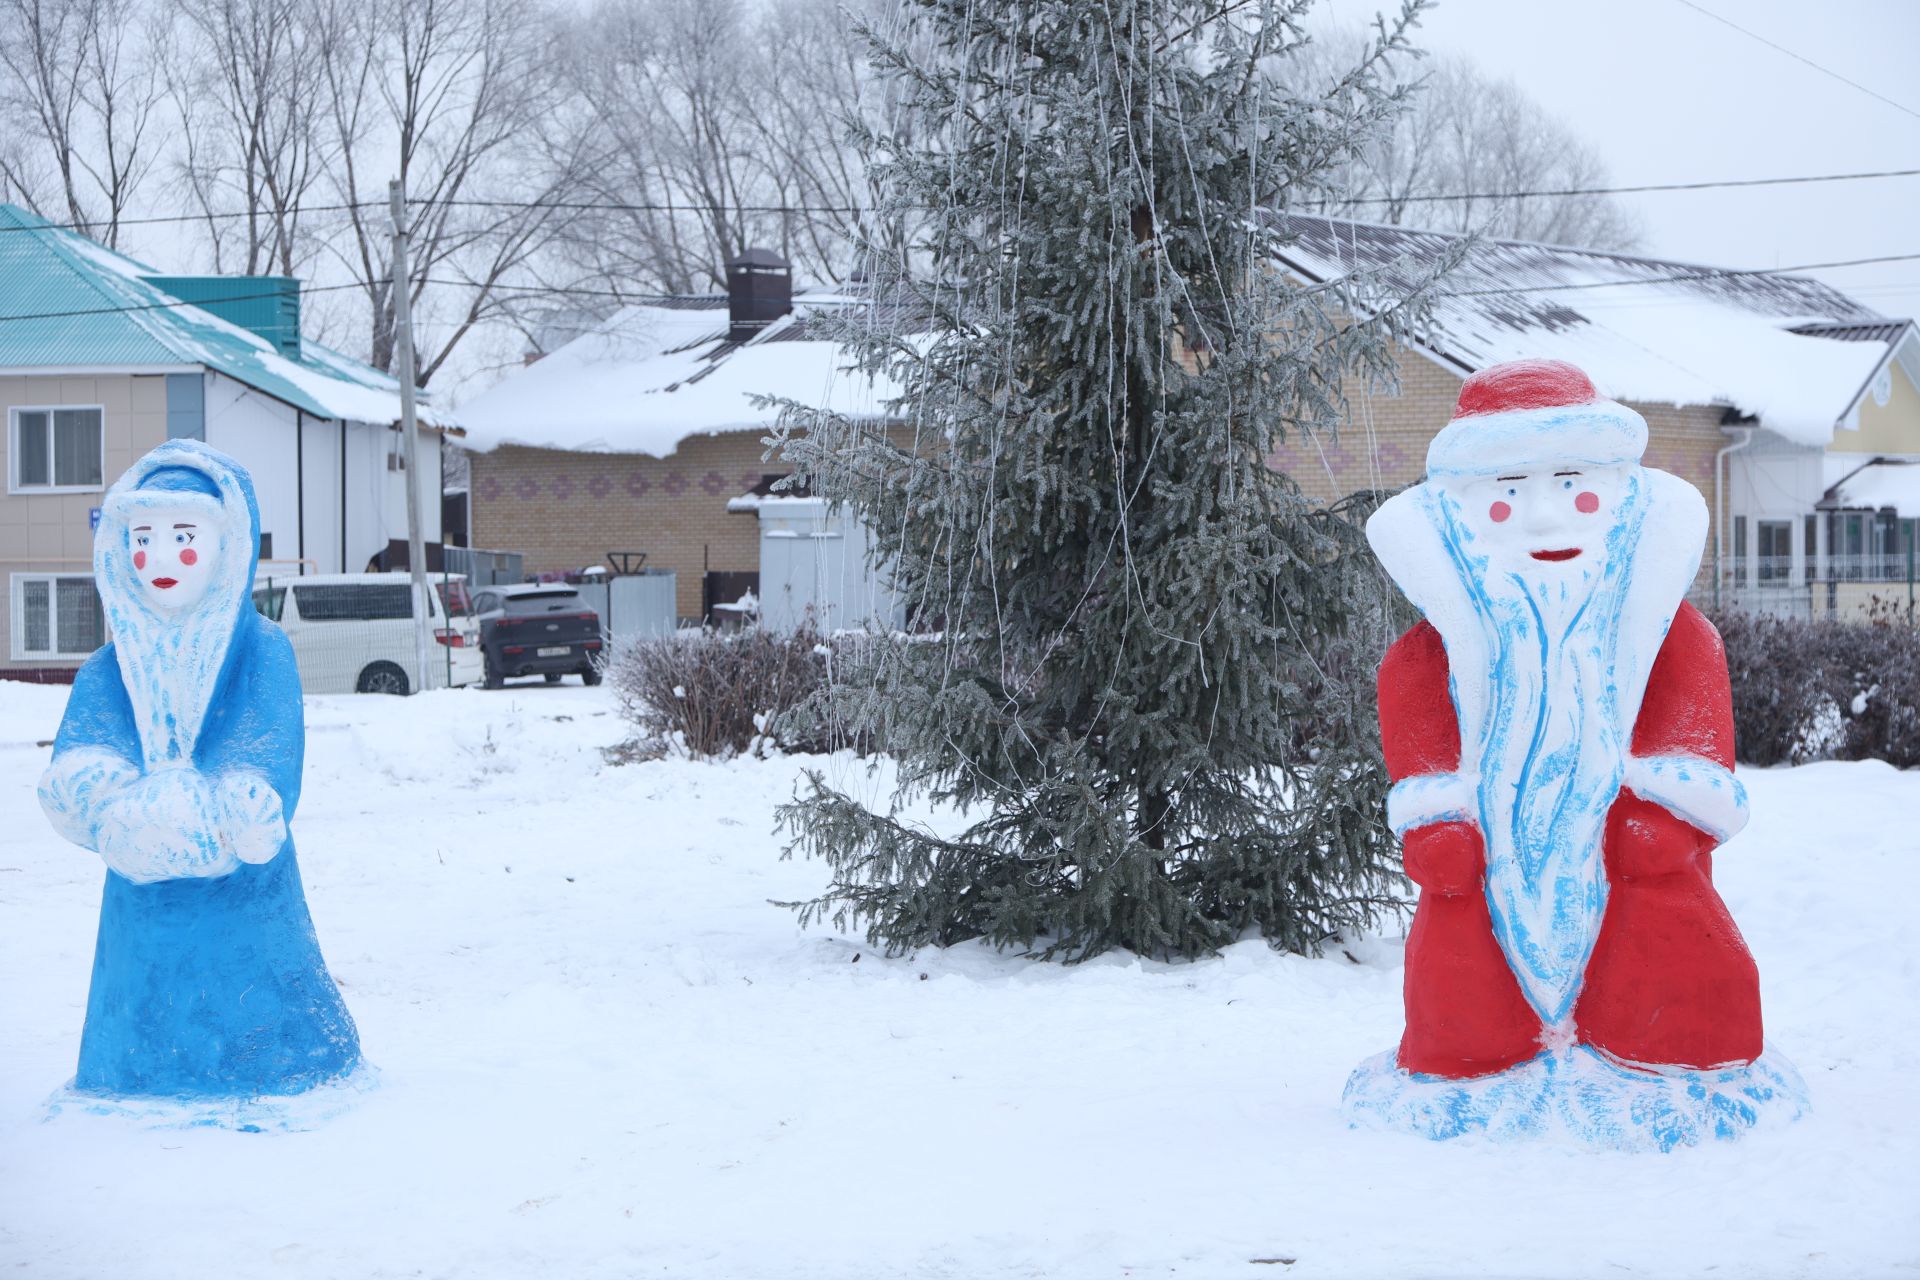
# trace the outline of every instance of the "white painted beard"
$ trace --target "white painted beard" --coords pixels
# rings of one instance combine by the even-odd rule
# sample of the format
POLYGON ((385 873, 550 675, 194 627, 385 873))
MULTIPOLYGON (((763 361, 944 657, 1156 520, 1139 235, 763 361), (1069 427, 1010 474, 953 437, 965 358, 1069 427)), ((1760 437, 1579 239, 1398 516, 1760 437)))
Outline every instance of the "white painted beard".
POLYGON ((1495 933, 1527 998, 1550 1029, 1564 1026, 1574 1002, 1598 933, 1608 893, 1602 849, 1606 816, 1622 781, 1626 746, 1617 727, 1614 680, 1619 639, 1618 576, 1568 566, 1539 572, 1488 574, 1478 598, 1494 668, 1479 746, 1479 797, 1487 860, 1486 887, 1495 933))

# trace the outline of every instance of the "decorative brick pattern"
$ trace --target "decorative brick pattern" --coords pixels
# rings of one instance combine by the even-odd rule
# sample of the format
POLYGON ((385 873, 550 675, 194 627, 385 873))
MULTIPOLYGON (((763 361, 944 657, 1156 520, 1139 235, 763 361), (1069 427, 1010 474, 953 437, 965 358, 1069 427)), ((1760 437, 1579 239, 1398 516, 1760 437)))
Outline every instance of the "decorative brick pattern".
MULTIPOLYGON (((764 477, 791 469, 764 461, 760 430, 689 438, 666 460, 633 454, 579 453, 509 446, 472 456, 473 538, 477 546, 523 552, 528 572, 567 570, 604 562, 608 550, 646 551, 648 566, 677 572, 677 611, 685 618, 699 615, 704 571, 754 572, 759 566, 758 523, 753 515, 726 513, 725 501, 754 487, 764 477)), ((1421 479, 1428 443, 1451 416, 1463 377, 1415 351, 1401 351, 1397 389, 1373 388, 1348 380, 1349 421, 1332 436, 1290 439, 1270 459, 1313 497, 1328 501, 1366 487, 1396 489, 1421 479)), ((1719 408, 1634 404, 1650 424, 1646 463, 1692 482, 1712 504, 1714 454, 1725 442, 1719 408)))
POLYGON ((676 571, 676 610, 685 619, 699 616, 704 571, 758 571, 758 520, 751 514, 730 514, 726 501, 756 486, 765 475, 786 474, 789 466, 763 462, 760 429, 689 438, 666 460, 635 454, 570 452, 509 446, 472 456, 472 537, 477 546, 523 552, 528 573, 569 570, 606 562, 608 551, 644 551, 648 568, 676 571))

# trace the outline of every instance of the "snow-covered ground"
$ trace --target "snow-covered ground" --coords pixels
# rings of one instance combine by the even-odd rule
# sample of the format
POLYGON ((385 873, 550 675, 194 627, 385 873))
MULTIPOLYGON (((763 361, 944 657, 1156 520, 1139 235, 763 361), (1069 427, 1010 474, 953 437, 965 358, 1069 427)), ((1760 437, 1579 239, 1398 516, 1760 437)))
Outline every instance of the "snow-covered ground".
POLYGON ((852 760, 604 765, 599 749, 622 736, 607 695, 575 686, 310 699, 306 789, 294 830, 321 939, 381 1078, 353 1109, 308 1133, 162 1129, 69 1111, 48 1120, 42 1104, 71 1074, 81 1025, 101 877, 99 861, 53 835, 32 795, 66 691, 0 682, 0 1267, 28 1277, 793 1277, 1424 1276, 1877 1277, 1920 1273, 1920 967, 1911 941, 1920 897, 1920 776, 1866 763, 1747 773, 1756 819, 1715 861, 1719 883, 1761 964, 1770 1038, 1808 1077, 1815 1110, 1792 1129, 1668 1156, 1593 1156, 1557 1148, 1432 1143, 1345 1128, 1336 1110, 1347 1071, 1398 1035, 1399 941, 1371 939, 1308 961, 1247 942, 1201 964, 1163 965, 1115 955, 1078 967, 1039 964, 972 946, 887 960, 858 939, 801 930, 769 900, 808 896, 825 882, 821 865, 780 861, 770 815, 807 763, 878 790, 852 760))

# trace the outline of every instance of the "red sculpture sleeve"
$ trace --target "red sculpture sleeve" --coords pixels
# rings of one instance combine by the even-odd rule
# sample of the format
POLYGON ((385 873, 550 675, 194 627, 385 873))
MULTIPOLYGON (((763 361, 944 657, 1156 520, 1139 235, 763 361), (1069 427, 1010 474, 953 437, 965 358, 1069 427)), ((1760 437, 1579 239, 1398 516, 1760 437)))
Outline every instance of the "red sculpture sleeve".
POLYGON ((1730 682, 1723 644, 1713 624, 1693 605, 1682 603, 1652 668, 1633 733, 1631 751, 1636 756, 1691 755, 1706 758, 1730 770, 1734 765, 1734 730, 1730 682))
POLYGON ((1443 642, 1435 627, 1423 620, 1402 636, 1387 652, 1379 668, 1377 691, 1383 750, 1390 777, 1396 782, 1409 776, 1457 771, 1461 759, 1457 716, 1449 686, 1449 670, 1443 642))

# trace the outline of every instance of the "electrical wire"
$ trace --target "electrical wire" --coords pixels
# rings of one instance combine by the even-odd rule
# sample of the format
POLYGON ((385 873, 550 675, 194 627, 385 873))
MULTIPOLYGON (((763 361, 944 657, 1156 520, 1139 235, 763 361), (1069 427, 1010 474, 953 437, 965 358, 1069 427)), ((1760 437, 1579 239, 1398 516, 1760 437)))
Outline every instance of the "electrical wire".
POLYGON ((1798 61, 1803 64, 1913 117, 1920 118, 1920 112, 1807 58, 1803 55, 1739 25, 1691 0, 1675 0, 1689 8, 1798 61))
MULTIPOLYGON (((1375 205, 1502 200, 1657 193, 1874 180, 1920 176, 1920 168, 1825 174, 1594 187, 1354 197, 1331 202, 1344 205, 1375 205)), ((718 210, 726 213, 793 215, 872 213, 873 206, 816 204, 715 204, 704 202, 534 201, 458 199, 423 203, 423 207, 653 213, 686 213, 718 210)), ((271 216, 268 210, 238 210, 120 219, 113 224, 118 227, 172 224, 271 216)), ((386 207, 384 200, 300 206, 287 216, 386 207)), ((0 233, 56 230, 84 232, 102 223, 48 222, 43 224, 0 226, 0 233)))

